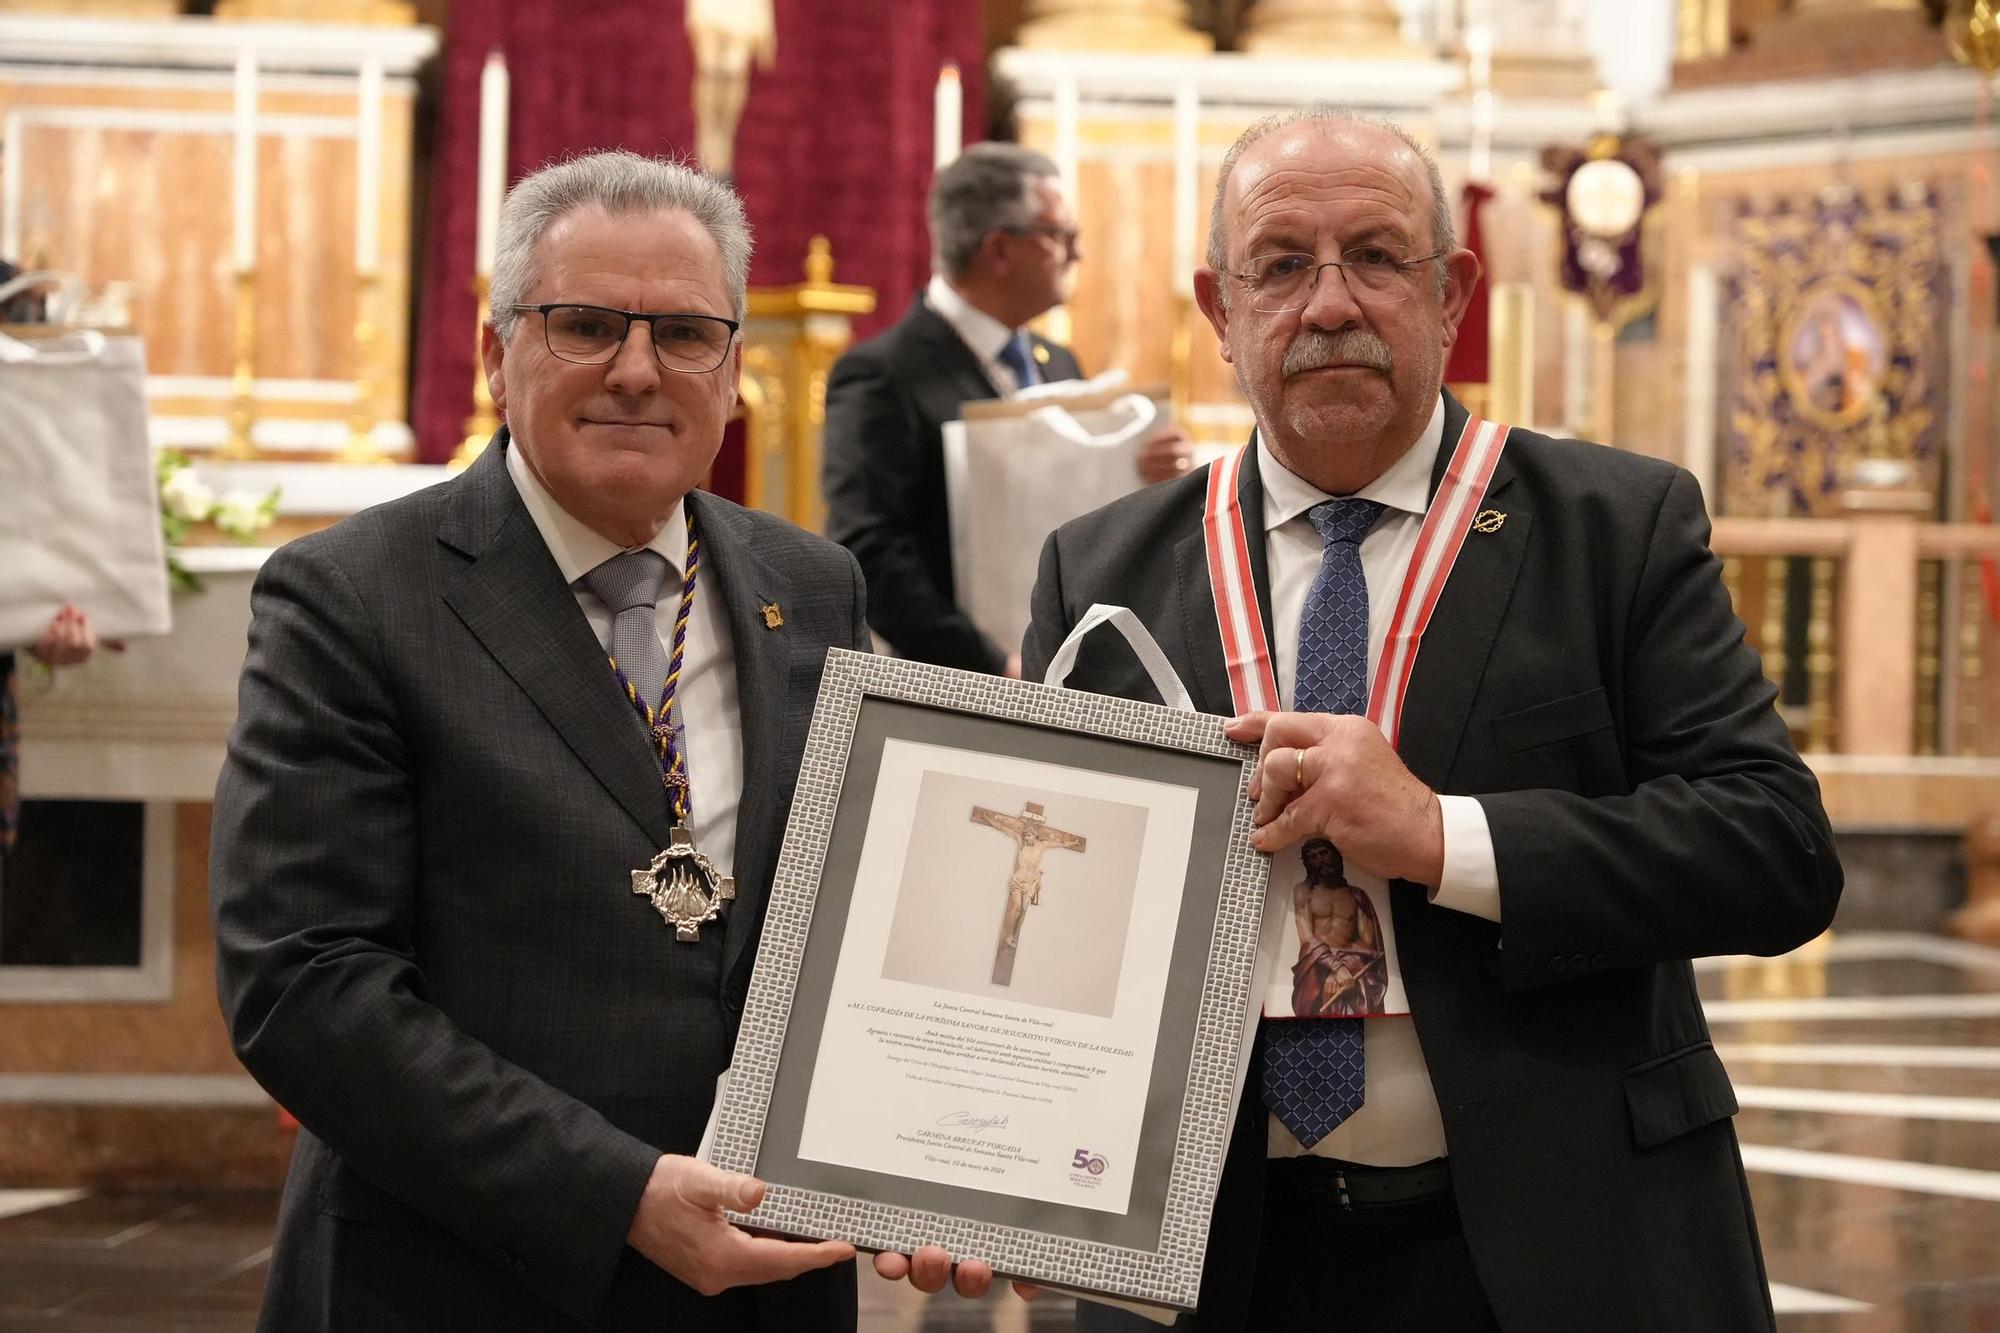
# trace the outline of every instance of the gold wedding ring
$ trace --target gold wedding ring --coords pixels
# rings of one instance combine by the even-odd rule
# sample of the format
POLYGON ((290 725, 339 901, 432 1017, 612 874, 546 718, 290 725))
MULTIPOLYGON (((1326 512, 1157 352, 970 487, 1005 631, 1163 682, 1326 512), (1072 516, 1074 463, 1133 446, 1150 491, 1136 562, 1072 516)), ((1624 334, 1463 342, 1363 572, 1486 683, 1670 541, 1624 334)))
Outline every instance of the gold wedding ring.
POLYGON ((1295 748, 1295 792, 1303 792, 1307 785, 1304 769, 1304 758, 1305 750, 1301 748, 1295 748))

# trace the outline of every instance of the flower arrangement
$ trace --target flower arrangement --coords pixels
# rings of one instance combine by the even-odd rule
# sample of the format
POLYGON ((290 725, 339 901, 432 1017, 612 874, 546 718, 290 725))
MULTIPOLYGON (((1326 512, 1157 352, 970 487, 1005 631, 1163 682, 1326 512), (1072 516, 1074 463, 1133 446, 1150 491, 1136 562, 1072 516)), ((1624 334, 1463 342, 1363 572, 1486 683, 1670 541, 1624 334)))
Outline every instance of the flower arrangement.
POLYGON ((227 537, 240 544, 248 544, 275 520, 281 489, 275 487, 262 494, 244 489, 231 490, 219 496, 197 476, 187 455, 177 450, 163 449, 156 453, 156 476, 162 532, 168 551, 167 562, 170 580, 178 591, 200 591, 200 580, 180 563, 176 552, 195 525, 208 520, 227 537))

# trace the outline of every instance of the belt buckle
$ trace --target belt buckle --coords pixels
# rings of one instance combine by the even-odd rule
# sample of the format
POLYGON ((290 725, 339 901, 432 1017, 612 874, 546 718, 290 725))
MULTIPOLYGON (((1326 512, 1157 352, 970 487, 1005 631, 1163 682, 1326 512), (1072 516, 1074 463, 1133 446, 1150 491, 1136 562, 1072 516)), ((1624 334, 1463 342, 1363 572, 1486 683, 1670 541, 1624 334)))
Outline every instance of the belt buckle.
POLYGON ((1338 1205, 1342 1212, 1352 1212, 1354 1207, 1349 1190, 1348 1179, 1344 1168, 1336 1168, 1334 1180, 1338 1205))

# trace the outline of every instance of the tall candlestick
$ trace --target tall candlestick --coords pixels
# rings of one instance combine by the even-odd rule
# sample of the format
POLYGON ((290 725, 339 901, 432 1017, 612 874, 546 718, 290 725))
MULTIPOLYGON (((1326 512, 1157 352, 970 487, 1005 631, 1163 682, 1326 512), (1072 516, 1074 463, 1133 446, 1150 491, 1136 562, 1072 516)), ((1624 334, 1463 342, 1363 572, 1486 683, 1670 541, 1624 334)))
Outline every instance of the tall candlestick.
POLYGON ((379 225, 384 66, 380 56, 370 56, 363 65, 360 73, 356 160, 356 272, 364 275, 375 273, 379 266, 379 225))
POLYGON ((1491 180, 1491 152, 1495 113, 1495 98, 1491 88, 1491 78, 1494 37, 1490 23, 1480 21, 1466 28, 1464 41, 1468 57, 1468 78, 1473 91, 1471 105, 1472 116, 1468 168, 1468 179, 1474 182, 1485 183, 1491 180))
POLYGON ((481 81, 476 250, 476 273, 482 277, 491 274, 500 208, 506 187, 509 98, 509 78, 504 54, 495 47, 486 59, 481 81))
POLYGON ((955 63, 945 63, 940 70, 934 94, 934 169, 942 170, 961 154, 963 140, 963 93, 959 68, 955 63))
POLYGON ((1193 273, 1196 266, 1196 237, 1198 228, 1199 154, 1199 111, 1198 94, 1192 83, 1183 82, 1175 89, 1174 152, 1174 240, 1173 257, 1174 291, 1182 297, 1193 294, 1193 273))
POLYGON ((254 50, 247 47, 239 52, 235 69, 234 98, 233 221, 233 267, 238 274, 253 272, 256 265, 257 174, 257 128, 258 68, 254 50))

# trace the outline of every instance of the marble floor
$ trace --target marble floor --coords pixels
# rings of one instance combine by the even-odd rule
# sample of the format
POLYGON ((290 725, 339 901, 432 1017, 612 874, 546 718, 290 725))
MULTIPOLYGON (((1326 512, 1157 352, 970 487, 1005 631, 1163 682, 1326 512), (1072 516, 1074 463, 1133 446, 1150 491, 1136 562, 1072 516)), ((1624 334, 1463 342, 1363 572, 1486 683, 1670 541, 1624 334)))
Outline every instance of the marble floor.
MULTIPOLYGON (((2000 952, 1927 936, 1847 933, 1778 960, 1708 959, 1699 970, 1710 1023, 1743 1107, 1737 1123, 1754 1191, 1781 1328, 1790 1333, 1987 1333, 2000 1330, 2000 952)), ((276 1201, 268 1195, 118 1196, 46 1191, 0 1191, 0 1333, 223 1333, 253 1326, 276 1201)), ((924 1297, 864 1275, 862 1328, 873 1333, 1053 1333, 1073 1326, 1069 1302, 1052 1298, 1027 1307, 1009 1295, 979 1302, 924 1297)))

